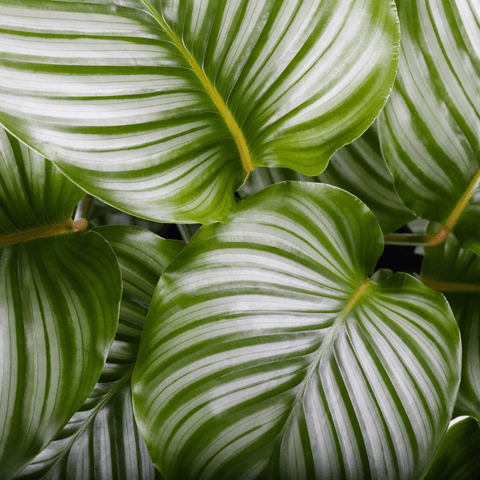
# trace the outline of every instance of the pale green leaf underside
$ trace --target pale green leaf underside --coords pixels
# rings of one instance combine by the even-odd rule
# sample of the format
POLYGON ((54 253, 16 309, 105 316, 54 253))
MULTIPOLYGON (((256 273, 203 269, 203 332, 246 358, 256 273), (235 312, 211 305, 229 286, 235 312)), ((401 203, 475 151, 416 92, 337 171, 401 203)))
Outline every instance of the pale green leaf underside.
POLYGON ((110 246, 101 236, 93 232, 81 232, 61 235, 0 248, 0 377, 0 479, 11 479, 24 467, 50 442, 83 403, 98 380, 117 328, 121 288, 121 279, 116 258, 110 246))
POLYGON ((243 185, 239 193, 244 199, 271 184, 287 180, 292 180, 322 182, 342 188, 360 198, 374 213, 384 234, 394 231, 414 218, 414 214, 407 209, 398 196, 394 188, 393 179, 385 164, 381 154, 376 123, 358 139, 336 152, 331 159, 327 168, 323 173, 315 177, 310 177, 285 169, 274 169, 260 168, 252 172, 248 182, 243 185))
MULTIPOLYGON (((402 46, 396 81, 392 94, 380 118, 381 145, 385 159, 394 176, 396 189, 404 202, 418 216, 437 222, 444 223, 462 200, 462 195, 477 188, 480 175, 480 49, 480 4, 475 0, 399 0, 397 3, 402 31, 402 46)), ((458 232, 464 242, 480 243, 480 230, 467 227, 480 222, 480 211, 478 199, 466 206, 464 215, 470 218, 460 218, 458 232)))
POLYGON ((436 454, 433 462, 427 473, 421 480, 471 480, 480 478, 480 430, 478 422, 471 417, 460 420, 449 428, 446 435, 439 449, 436 454))
POLYGON ((50 162, 27 147, 0 127, 0 236, 41 226, 64 222, 70 218, 75 206, 83 197, 84 192, 71 182, 50 162))
POLYGON ((139 216, 164 221, 206 223, 225 219, 234 206, 233 192, 242 185, 247 171, 259 165, 288 167, 310 175, 321 173, 333 152, 360 135, 374 120, 390 93, 398 57, 399 27, 393 0, 263 0, 259 1, 231 0, 186 1, 166 0, 90 0, 86 1, 0 0, 0 123, 54 162, 82 188, 114 206, 139 216))
POLYGON ((417 479, 427 466, 449 423, 459 382, 460 348, 457 324, 444 298, 405 274, 379 276, 378 284, 366 281, 383 249, 382 234, 374 217, 359 200, 340 189, 320 184, 299 184, 295 182, 273 185, 243 202, 236 217, 225 225, 203 226, 179 256, 167 268, 158 285, 146 323, 133 380, 134 405, 137 422, 155 464, 167 479, 275 478, 344 479, 417 479))
POLYGON ((22 473, 20 480, 104 480, 108 479, 123 480, 153 480, 161 477, 150 459, 144 442, 137 429, 132 410, 130 378, 135 364, 141 333, 151 299, 158 280, 166 266, 183 249, 183 242, 166 240, 138 227, 120 226, 97 227, 96 231, 109 241, 118 259, 123 281, 123 292, 118 330, 100 379, 90 396, 58 436, 22 473))
POLYGON ((477 292, 465 293, 446 292, 446 296, 456 317, 462 337, 462 377, 456 405, 456 412, 460 415, 470 415, 480 421, 480 257, 468 249, 461 248, 454 235, 450 235, 442 245, 426 249, 425 258, 422 270, 422 275, 430 280, 451 284, 466 285, 477 288, 477 292))

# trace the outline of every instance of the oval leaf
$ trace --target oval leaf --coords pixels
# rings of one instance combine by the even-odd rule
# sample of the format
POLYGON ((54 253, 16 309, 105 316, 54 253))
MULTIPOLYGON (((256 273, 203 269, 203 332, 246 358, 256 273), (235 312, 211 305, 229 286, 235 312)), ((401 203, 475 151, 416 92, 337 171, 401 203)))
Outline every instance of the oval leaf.
POLYGON ((460 344, 457 324, 444 298, 405 274, 379 274, 377 284, 367 279, 383 249, 382 234, 372 213, 356 197, 331 186, 293 182, 271 186, 241 204, 238 215, 225 225, 204 226, 166 270, 159 283, 147 318, 133 381, 134 408, 139 427, 155 464, 167 479, 274 478, 416 479, 424 471, 447 429, 456 396, 460 371, 460 344))
POLYGON ((247 172, 258 166, 284 166, 312 175, 322 172, 333 152, 360 135, 373 121, 385 103, 393 83, 398 56, 399 30, 394 3, 390 0, 314 0, 210 1, 98 0, 94 2, 66 2, 43 0, 3 0, 0 9, 3 28, 0 35, 0 121, 22 140, 38 149, 87 191, 120 209, 148 218, 185 223, 224 220, 235 205, 233 193, 243 182, 247 172))
POLYGON ((18 478, 22 480, 95 480, 112 479, 119 480, 135 478, 139 480, 152 480, 162 478, 150 459, 144 442, 137 429, 132 409, 130 377, 136 360, 140 336, 154 290, 160 276, 167 265, 183 249, 183 242, 163 239, 141 228, 121 226, 108 226, 95 229, 108 240, 118 258, 123 282, 123 291, 119 324, 116 337, 99 381, 90 396, 57 437, 22 473, 18 478))
POLYGON ((80 232, 20 243, 0 249, 0 370, 1 374, 0 395, 0 479, 11 479, 22 469, 53 439, 83 403, 94 387, 102 370, 117 328, 121 288, 121 278, 116 257, 107 242, 96 232, 80 232))
POLYGON ((469 0, 398 0, 398 4, 402 35, 401 55, 394 90, 380 118, 381 146, 386 161, 394 177, 396 189, 403 201, 416 215, 442 224, 442 231, 448 234, 457 223, 456 232, 464 242, 475 243, 480 253, 480 230, 469 228, 472 223, 480 223, 480 197, 476 196, 475 203, 470 201, 480 182, 480 61, 480 9, 477 2, 469 0), (463 212, 468 216, 468 220, 461 217, 463 212))

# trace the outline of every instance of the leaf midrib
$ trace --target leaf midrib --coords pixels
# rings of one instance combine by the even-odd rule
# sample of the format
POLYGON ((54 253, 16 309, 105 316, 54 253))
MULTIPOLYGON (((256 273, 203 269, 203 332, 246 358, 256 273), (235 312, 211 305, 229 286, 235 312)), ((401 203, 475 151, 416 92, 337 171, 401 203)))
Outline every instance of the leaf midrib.
MULTIPOLYGON (((322 343, 315 359, 310 366, 307 373, 302 381, 301 389, 296 395, 295 399, 290 409, 289 415, 281 431, 278 436, 278 445, 280 445, 288 426, 293 420, 297 405, 302 401, 306 389, 309 383, 311 378, 316 370, 322 359, 324 354, 334 341, 338 330, 343 324, 346 318, 351 311, 368 289, 370 285, 370 280, 368 277, 355 292, 350 300, 334 321, 327 336, 322 343)), ((274 455, 270 461, 274 462, 274 455)))
POLYGON ((147 0, 140 0, 153 18, 162 28, 189 64, 200 81, 224 120, 232 135, 238 148, 244 170, 247 174, 254 169, 251 158, 248 146, 241 130, 231 112, 211 81, 206 75, 194 57, 187 49, 183 43, 162 17, 150 4, 147 0))

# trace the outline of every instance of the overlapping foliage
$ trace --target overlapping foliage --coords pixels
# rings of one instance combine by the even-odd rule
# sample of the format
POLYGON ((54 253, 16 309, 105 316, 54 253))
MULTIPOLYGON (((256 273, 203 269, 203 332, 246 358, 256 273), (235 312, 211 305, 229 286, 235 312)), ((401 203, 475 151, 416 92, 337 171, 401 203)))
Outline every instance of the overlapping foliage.
MULTIPOLYGON (((472 0, 23 0, 0 0, 0 124, 0 202, 0 478, 45 480, 128 479, 471 479, 479 476, 480 416, 480 229, 479 225, 480 139, 480 5, 472 0), (133 226, 108 225, 110 214, 95 215, 97 226, 88 221, 92 196, 125 212, 156 222, 205 223, 193 237, 185 225, 178 226, 188 245, 133 226), (386 243, 423 244, 423 269, 418 277, 375 268, 386 243), (417 217, 437 222, 414 236, 391 233, 417 217)), ((162 228, 167 237, 177 226, 162 228)))

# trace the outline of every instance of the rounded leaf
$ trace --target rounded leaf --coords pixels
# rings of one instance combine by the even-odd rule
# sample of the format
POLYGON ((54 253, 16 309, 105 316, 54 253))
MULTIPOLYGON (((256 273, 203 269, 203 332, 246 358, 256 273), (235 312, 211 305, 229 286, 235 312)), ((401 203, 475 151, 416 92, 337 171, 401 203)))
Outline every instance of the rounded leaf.
POLYGON ((183 241, 165 240, 150 232, 137 227, 125 226, 107 226, 94 229, 108 240, 118 259, 123 281, 123 290, 118 330, 99 381, 87 399, 52 443, 47 446, 17 478, 23 480, 101 480, 105 479, 126 480, 133 478, 140 480, 152 480, 162 478, 150 459, 143 439, 139 433, 133 415, 130 378, 135 364, 141 333, 153 292, 160 276, 167 265, 184 247, 183 241))
POLYGON ((169 265, 160 281, 147 318, 133 380, 134 405, 137 423, 156 466, 167 479, 277 478, 416 479, 428 465, 448 426, 458 387, 460 371, 460 345, 457 324, 443 296, 404 274, 381 273, 376 284, 368 279, 383 248, 382 234, 374 216, 359 200, 342 190, 322 184, 301 184, 293 182, 273 185, 243 202, 236 217, 224 225, 203 226, 179 256, 169 265))
POLYGON ((0 372, 0 475, 3 480, 13 478, 53 439, 87 398, 98 380, 117 328, 121 290, 121 277, 116 258, 109 244, 96 232, 77 232, 21 243, 0 249, 0 372))
POLYGON ((101 0, 82 2, 47 0, 3 0, 0 6, 3 29, 0 35, 0 121, 20 138, 56 163, 66 174, 88 192, 110 204, 138 216, 179 223, 224 221, 235 205, 233 192, 241 186, 248 172, 258 166, 284 166, 312 175, 322 172, 334 151, 363 133, 384 106, 393 84, 398 57, 399 27, 393 0, 260 0, 159 1, 155 0, 101 0))

